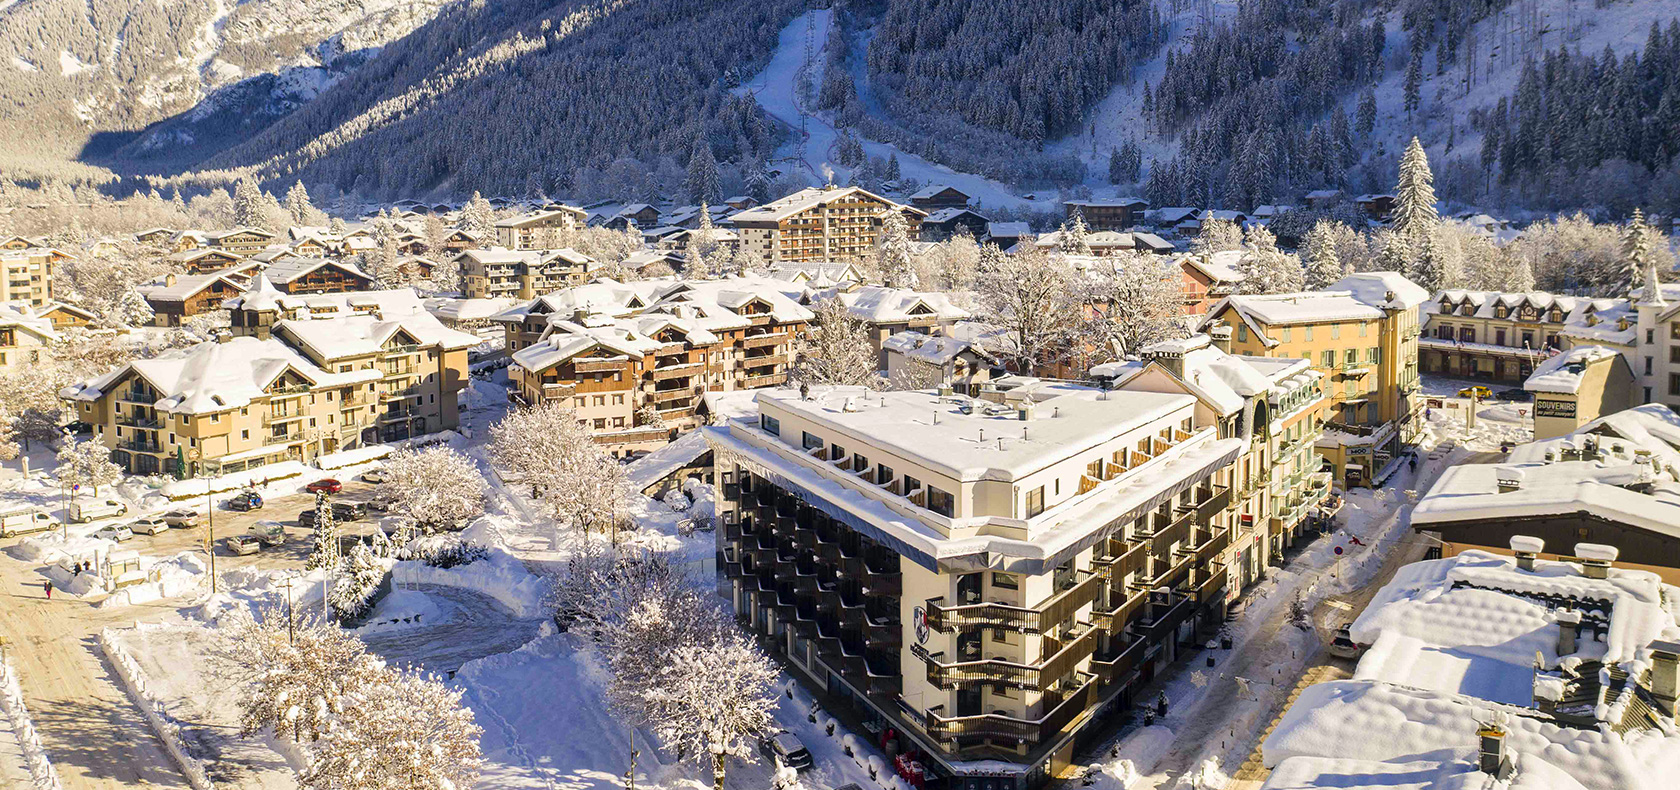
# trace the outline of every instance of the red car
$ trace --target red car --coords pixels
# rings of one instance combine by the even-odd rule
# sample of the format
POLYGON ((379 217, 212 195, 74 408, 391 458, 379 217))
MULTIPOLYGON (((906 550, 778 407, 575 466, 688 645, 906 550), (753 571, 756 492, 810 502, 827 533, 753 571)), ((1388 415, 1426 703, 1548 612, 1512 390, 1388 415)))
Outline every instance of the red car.
POLYGON ((307 485, 305 491, 312 494, 324 492, 331 494, 335 494, 341 491, 341 484, 338 480, 329 478, 316 481, 307 485))

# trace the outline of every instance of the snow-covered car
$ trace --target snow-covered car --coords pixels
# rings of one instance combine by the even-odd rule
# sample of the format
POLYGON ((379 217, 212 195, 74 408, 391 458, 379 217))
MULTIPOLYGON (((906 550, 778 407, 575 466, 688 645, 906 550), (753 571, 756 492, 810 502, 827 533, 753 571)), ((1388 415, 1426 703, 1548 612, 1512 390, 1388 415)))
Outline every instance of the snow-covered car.
POLYGON ((1363 651, 1350 637, 1350 624, 1343 624, 1337 629, 1333 638, 1327 649, 1332 655, 1346 659, 1357 659, 1363 651))
POLYGON ((814 762, 811 754, 799 738, 791 732, 783 730, 760 740, 759 747, 761 753, 768 758, 772 758, 781 764, 799 770, 811 768, 814 762))
POLYGON ((271 520, 261 520, 247 528, 246 537, 250 537, 268 545, 280 545, 286 542, 285 526, 279 522, 271 520))
POLYGON ((192 510, 184 509, 178 509, 164 512, 163 519, 170 527, 181 528, 190 528, 198 525, 200 517, 198 513, 192 510))
POLYGON ((373 484, 381 484, 389 481, 389 474, 383 469, 371 469, 361 474, 360 479, 365 482, 373 484))
POLYGON ((236 535, 226 538, 225 543, 228 551, 235 555, 244 555, 255 554, 261 550, 262 543, 257 537, 250 535, 236 535))
POLYGON ((117 542, 124 542, 133 538, 134 534, 132 530, 126 525, 119 525, 113 524, 101 528, 94 533, 95 537, 110 540, 117 542))
POLYGON ((168 531, 169 525, 161 515, 155 514, 144 516, 126 525, 133 534, 155 535, 168 531))

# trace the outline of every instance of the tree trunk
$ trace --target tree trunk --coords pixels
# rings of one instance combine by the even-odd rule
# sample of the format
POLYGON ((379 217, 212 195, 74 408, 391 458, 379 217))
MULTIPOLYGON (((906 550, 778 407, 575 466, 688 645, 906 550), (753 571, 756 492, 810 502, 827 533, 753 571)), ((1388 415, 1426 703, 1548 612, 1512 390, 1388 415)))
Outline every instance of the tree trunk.
POLYGON ((715 753, 713 757, 714 785, 714 790, 724 790, 725 768, 726 755, 721 753, 715 753))

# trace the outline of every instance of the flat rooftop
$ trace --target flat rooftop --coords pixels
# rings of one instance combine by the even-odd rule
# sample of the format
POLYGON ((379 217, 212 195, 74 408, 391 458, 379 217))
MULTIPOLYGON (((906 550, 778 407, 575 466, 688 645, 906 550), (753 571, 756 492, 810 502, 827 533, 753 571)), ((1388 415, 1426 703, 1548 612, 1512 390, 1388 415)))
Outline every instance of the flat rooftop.
MULTIPOLYGON (((1074 384, 1041 382, 1031 386, 1026 397, 1032 399, 1032 419, 1021 420, 1015 402, 1005 405, 959 395, 942 396, 932 391, 870 391, 860 387, 814 388, 806 400, 793 389, 761 390, 757 396, 761 411, 791 413, 960 480, 1020 478, 1179 411, 1188 416, 1196 398, 1186 394, 1099 390, 1074 384)), ((783 435, 785 441, 798 442, 800 437, 783 435)))

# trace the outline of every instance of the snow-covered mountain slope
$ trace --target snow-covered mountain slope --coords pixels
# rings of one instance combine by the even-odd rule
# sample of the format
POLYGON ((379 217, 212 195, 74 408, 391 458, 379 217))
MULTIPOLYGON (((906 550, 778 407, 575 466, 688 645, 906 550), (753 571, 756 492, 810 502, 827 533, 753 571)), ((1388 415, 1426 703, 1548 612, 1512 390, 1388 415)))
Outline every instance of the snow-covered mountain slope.
MULTIPOLYGON (((0 154, 77 157, 83 145, 102 133, 127 133, 174 118, 167 128, 140 147, 155 152, 234 132, 247 132, 291 111, 388 44, 432 19, 449 0, 40 0, 22 0, 0 9, 0 124, 7 130, 0 154)), ((120 135, 98 144, 108 149, 127 139, 120 135)))

